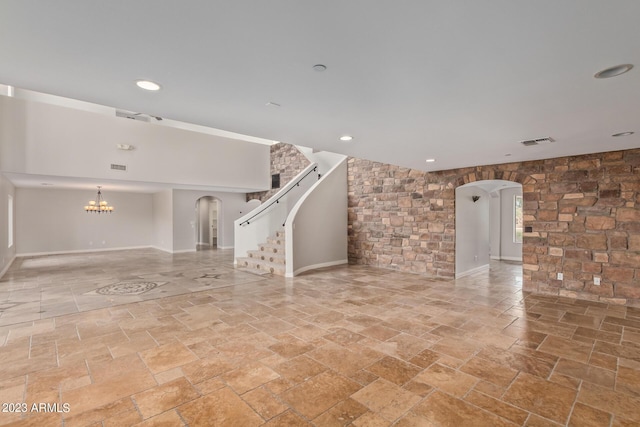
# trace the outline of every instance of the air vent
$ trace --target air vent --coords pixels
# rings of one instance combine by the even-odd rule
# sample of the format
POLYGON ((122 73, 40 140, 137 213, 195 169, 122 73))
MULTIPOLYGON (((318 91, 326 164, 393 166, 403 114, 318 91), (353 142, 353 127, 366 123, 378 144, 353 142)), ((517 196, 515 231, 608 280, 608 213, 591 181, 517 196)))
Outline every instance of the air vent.
POLYGON ((111 165, 111 170, 127 171, 127 167, 126 165, 112 164, 111 165))
POLYGON ((123 110, 116 110, 116 117, 121 117, 133 120, 141 121, 145 122, 149 122, 151 118, 147 115, 123 110))
POLYGON ((555 140, 550 137, 546 137, 542 138, 528 140, 520 141, 521 144, 525 146, 529 146, 542 145, 549 144, 555 142, 555 140))

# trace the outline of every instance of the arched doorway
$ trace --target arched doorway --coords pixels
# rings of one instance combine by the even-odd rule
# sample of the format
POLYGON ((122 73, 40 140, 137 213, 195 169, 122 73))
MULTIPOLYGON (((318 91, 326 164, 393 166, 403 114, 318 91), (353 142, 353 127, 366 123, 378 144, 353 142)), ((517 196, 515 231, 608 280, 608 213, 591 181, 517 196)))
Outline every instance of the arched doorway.
POLYGON ((456 238, 455 277, 460 278, 484 270, 489 270, 491 265, 497 266, 503 263, 516 264, 520 282, 522 275, 522 243, 523 223, 522 206, 523 208, 522 183, 504 180, 482 180, 468 183, 456 188, 456 238))
POLYGON ((220 232, 219 227, 219 220, 221 208, 219 200, 211 196, 205 196, 197 199, 195 208, 196 218, 196 250, 205 250, 216 249, 218 246, 218 237, 220 232))

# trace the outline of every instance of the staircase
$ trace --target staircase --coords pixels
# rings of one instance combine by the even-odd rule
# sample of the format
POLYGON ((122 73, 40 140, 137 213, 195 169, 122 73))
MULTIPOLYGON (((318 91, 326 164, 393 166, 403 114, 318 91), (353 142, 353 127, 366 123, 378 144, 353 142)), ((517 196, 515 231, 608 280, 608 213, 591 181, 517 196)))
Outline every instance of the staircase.
POLYGON ((257 250, 251 250, 247 252, 248 257, 237 258, 237 268, 242 270, 261 275, 268 274, 285 275, 285 231, 277 231, 275 236, 267 238, 267 242, 259 244, 257 250))

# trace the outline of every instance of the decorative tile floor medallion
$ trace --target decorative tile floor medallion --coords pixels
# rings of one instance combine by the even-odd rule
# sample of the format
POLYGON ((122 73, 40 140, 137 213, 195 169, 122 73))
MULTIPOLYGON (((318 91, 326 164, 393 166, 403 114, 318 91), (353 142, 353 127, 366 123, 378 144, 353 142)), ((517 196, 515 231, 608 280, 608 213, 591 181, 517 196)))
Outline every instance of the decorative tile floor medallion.
POLYGON ((139 295, 155 288, 159 285, 155 282, 137 281, 132 281, 130 282, 122 282, 115 284, 110 285, 96 289, 95 293, 102 295, 139 295))

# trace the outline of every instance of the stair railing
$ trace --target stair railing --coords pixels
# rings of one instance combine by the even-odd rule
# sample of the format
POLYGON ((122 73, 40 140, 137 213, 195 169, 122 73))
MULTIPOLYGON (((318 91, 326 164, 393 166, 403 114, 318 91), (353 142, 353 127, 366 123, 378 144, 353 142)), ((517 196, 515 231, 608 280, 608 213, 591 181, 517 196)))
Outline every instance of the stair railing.
POLYGON ((283 229, 283 225, 292 208, 308 189, 318 181, 313 178, 320 169, 318 163, 313 162, 286 184, 281 189, 262 204, 235 221, 234 222, 234 259, 245 257, 248 251, 255 249, 257 245, 263 242, 277 231, 283 229))
MULTIPOLYGON (((262 205, 258 208, 259 210, 249 218, 239 223, 239 226, 249 225, 251 220, 261 214, 267 210, 272 206, 280 203, 280 200, 288 194, 292 190, 296 187, 299 187, 301 182, 308 176, 312 173, 317 171, 318 167, 316 165, 303 176, 297 180, 294 184, 281 194, 276 194, 277 197, 273 201, 269 201, 268 205, 263 208, 262 209, 262 205)), ((320 175, 318 175, 318 179, 320 179, 320 175)), ((284 227, 284 221, 282 225, 284 227)))

